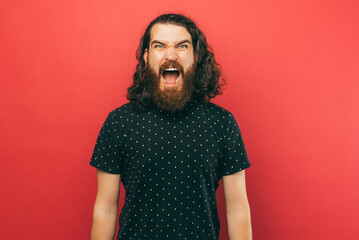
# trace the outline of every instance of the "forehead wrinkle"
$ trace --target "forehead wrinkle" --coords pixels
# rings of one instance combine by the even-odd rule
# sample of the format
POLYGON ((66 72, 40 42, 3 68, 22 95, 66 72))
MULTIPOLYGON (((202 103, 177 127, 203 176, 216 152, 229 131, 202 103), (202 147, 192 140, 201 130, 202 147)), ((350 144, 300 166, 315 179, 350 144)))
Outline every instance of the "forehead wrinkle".
POLYGON ((173 44, 176 45, 183 41, 188 41, 191 45, 192 43, 192 37, 191 35, 185 27, 176 25, 174 24, 170 24, 156 23, 152 28, 150 34, 150 44, 151 46, 154 41, 158 41, 163 44, 166 45, 170 44, 173 40, 173 44))
MULTIPOLYGON (((192 45, 192 42, 188 39, 183 39, 185 40, 176 41, 172 44, 175 46, 182 44, 187 43, 191 45, 192 45)), ((166 45, 166 46, 168 45, 168 41, 162 41, 155 39, 151 42, 150 46, 151 45, 155 43, 161 44, 162 45, 166 45)))

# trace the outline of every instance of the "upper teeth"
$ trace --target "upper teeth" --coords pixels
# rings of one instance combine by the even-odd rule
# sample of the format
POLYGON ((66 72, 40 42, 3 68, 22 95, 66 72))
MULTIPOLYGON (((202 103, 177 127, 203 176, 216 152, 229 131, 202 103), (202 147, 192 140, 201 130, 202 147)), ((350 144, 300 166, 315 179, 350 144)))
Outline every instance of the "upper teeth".
POLYGON ((169 68, 164 71, 179 71, 175 68, 169 68))

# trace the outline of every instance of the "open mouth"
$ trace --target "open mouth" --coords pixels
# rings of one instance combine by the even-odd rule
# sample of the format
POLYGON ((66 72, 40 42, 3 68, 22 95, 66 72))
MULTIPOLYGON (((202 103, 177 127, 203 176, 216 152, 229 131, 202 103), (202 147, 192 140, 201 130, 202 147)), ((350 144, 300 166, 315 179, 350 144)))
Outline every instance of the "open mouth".
POLYGON ((175 86, 179 81, 181 75, 179 69, 175 68, 166 68, 162 73, 162 77, 165 82, 166 85, 170 85, 175 86))

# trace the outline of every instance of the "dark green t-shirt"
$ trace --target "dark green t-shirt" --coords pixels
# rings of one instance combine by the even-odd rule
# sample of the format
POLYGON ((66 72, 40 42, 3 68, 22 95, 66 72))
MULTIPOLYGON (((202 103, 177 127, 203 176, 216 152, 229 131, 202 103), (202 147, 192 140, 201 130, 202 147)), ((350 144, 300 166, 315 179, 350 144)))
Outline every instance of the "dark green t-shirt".
POLYGON ((224 176, 238 172, 251 166, 245 148, 239 128, 232 114, 223 108, 212 103, 204 104, 197 102, 190 102, 182 112, 172 115, 156 108, 151 109, 143 113, 139 112, 128 102, 110 113, 104 123, 98 137, 90 164, 103 171, 120 175, 126 193, 124 205, 120 213, 118 239, 136 240, 143 239, 213 239, 218 240, 220 225, 217 208, 216 193, 220 179, 224 176))

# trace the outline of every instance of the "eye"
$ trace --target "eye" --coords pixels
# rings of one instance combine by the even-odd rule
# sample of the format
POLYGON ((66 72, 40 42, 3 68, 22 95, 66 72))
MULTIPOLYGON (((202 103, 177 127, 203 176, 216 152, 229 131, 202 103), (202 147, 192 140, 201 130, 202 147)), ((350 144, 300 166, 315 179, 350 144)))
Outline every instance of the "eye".
POLYGON ((183 49, 187 49, 189 47, 187 45, 183 44, 181 45, 179 45, 178 48, 183 49))
POLYGON ((153 47, 159 49, 165 48, 161 45, 157 44, 153 47))

